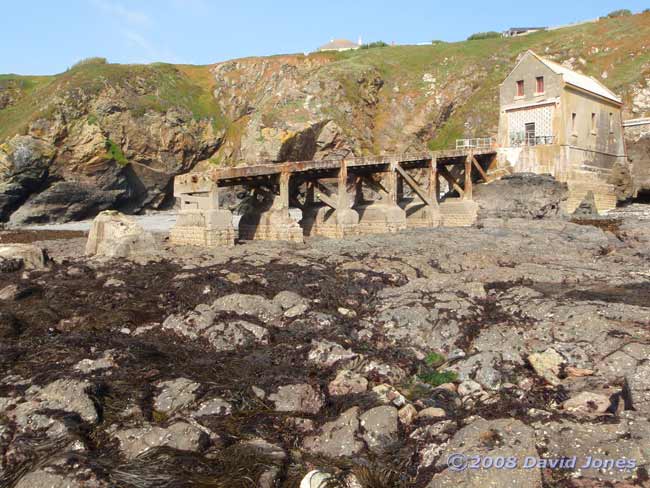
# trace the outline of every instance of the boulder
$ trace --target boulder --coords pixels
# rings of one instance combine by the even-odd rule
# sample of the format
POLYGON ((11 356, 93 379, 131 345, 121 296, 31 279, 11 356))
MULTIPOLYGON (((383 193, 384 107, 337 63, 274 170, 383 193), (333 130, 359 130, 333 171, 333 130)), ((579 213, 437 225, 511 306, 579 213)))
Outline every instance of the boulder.
POLYGON ((220 416, 227 415, 231 414, 232 410, 232 405, 227 401, 221 398, 217 397, 213 399, 207 400, 200 404, 198 409, 194 412, 192 414, 193 417, 199 417, 216 415, 220 416))
POLYGON ((483 487, 503 487, 542 488, 542 481, 540 469, 526 469, 522 467, 522 460, 527 456, 538 457, 533 429, 516 419, 502 419, 490 421, 483 419, 478 419, 456 433, 441 451, 435 466, 440 472, 434 476, 427 488, 462 487, 466 488, 483 487), (457 459, 462 462, 461 456, 478 456, 482 458, 515 457, 521 461, 514 469, 465 469, 465 465, 456 465, 452 462, 457 459))
POLYGON ((127 459, 132 459, 149 450, 156 447, 168 447, 179 450, 195 452, 201 450, 207 442, 207 437, 205 433, 197 428, 185 422, 177 422, 166 428, 156 426, 148 425, 139 428, 135 428, 118 431, 115 435, 119 442, 121 450, 127 459))
POLYGON ((340 370, 335 379, 329 383, 328 388, 329 394, 332 396, 336 396, 367 392, 368 384, 368 380, 363 376, 357 373, 355 373, 349 370, 340 370))
POLYGON ((269 395, 269 400, 275 404, 275 410, 283 412, 296 412, 317 414, 323 405, 323 400, 321 394, 315 388, 308 384, 294 384, 288 385, 280 386, 276 393, 269 395))
POLYGON ((611 402, 609 397, 604 395, 588 392, 581 392, 563 403, 562 405, 564 410, 573 413, 588 415, 596 415, 605 413, 610 408, 611 402))
MULTIPOLYGON (((0 262, 13 263, 14 265, 9 267, 19 269, 23 268, 28 269, 44 269, 48 262, 48 256, 44 250, 36 246, 29 244, 0 244, 0 262)), ((7 269, 9 272, 11 269, 7 269)))
POLYGON ((211 308, 217 312, 231 312, 253 316, 264 322, 269 322, 281 316, 283 311, 280 304, 257 295, 249 295, 236 293, 221 297, 213 302, 211 308))
POLYGON ((633 407, 638 411, 650 415, 650 362, 647 361, 637 366, 635 371, 629 373, 626 377, 626 388, 624 392, 628 393, 629 398, 633 407))
POLYGON ((398 412, 395 407, 385 405, 373 408, 367 411, 359 417, 361 426, 364 430, 363 437, 369 449, 374 452, 381 453, 395 444, 398 440, 398 412))
POLYGON ((475 185, 473 192, 473 198, 479 207, 478 216, 479 220, 490 218, 526 218, 530 219, 557 218, 563 216, 562 204, 568 197, 568 188, 566 183, 560 183, 550 175, 540 175, 532 173, 516 173, 487 184, 475 185))
POLYGON ((565 362, 565 360, 558 352, 551 348, 550 348, 541 353, 534 353, 528 356, 528 360, 531 365, 537 374, 549 383, 553 385, 558 385, 562 382, 558 377, 561 367, 565 362))
POLYGON ((336 420, 326 423, 322 426, 321 431, 318 435, 310 436, 305 438, 303 444, 304 449, 314 454, 318 454, 330 457, 348 457, 358 455, 364 448, 364 443, 357 437, 359 432, 359 411, 358 407, 352 407, 340 415, 336 420))
POLYGON ((149 256, 159 250, 159 245, 151 233, 146 231, 133 219, 115 211, 103 211, 94 219, 85 248, 86 255, 94 255, 107 257, 130 258, 138 258, 149 256))
POLYGON ((199 383, 194 382, 186 378, 179 378, 162 382, 157 385, 162 392, 155 397, 153 406, 155 410, 164 413, 169 414, 174 412, 189 405, 197 399, 196 390, 200 387, 199 383))
POLYGON ((340 361, 353 359, 359 356, 350 350, 344 348, 338 344, 327 340, 320 340, 318 341, 312 340, 312 347, 308 355, 308 360, 312 363, 325 368, 330 367, 340 361))
POLYGON ((61 410, 78 414, 85 421, 91 423, 97 422, 98 416, 95 405, 87 392, 91 388, 91 384, 86 381, 79 381, 71 379, 60 379, 49 384, 39 391, 36 396, 39 401, 41 409, 61 410))

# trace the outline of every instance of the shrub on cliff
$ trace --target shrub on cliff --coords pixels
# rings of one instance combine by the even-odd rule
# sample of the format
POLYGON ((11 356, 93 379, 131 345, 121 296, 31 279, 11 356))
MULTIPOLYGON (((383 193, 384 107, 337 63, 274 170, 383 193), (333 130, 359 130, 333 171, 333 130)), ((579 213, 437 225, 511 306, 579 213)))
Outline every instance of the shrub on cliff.
POLYGON ((72 65, 71 69, 77 68, 82 66, 93 65, 100 65, 107 64, 107 59, 103 57, 90 57, 79 60, 76 63, 72 65))
POLYGON ((389 46, 388 44, 383 41, 378 41, 370 43, 364 44, 360 46, 360 49, 368 49, 381 47, 385 47, 389 46))
POLYGON ((619 9, 613 11, 608 14, 607 14, 606 18, 612 18, 630 16, 632 15, 632 12, 628 9, 619 9))
POLYGON ((470 41, 475 40, 479 40, 495 38, 501 37, 501 33, 494 31, 490 31, 486 32, 481 32, 473 34, 466 39, 470 41))

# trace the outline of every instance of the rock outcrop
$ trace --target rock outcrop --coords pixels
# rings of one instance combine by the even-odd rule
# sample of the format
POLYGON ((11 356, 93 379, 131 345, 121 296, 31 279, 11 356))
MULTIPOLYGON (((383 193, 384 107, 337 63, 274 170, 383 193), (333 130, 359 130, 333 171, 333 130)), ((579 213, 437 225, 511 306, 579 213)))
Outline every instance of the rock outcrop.
POLYGON ((564 215, 563 204, 568 198, 568 189, 566 183, 560 183, 550 175, 541 175, 530 173, 519 173, 505 176, 499 180, 486 184, 474 186, 473 198, 479 205, 478 219, 493 218, 526 218, 531 219, 556 218, 564 215))

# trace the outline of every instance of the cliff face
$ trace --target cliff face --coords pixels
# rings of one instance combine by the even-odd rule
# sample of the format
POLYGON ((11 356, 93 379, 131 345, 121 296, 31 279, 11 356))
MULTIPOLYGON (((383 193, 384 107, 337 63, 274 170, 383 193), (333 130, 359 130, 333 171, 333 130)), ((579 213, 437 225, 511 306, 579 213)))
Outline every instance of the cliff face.
POLYGON ((176 86, 191 94, 192 82, 177 68, 170 66, 141 67, 102 65, 76 68, 30 88, 28 92, 11 98, 15 101, 4 109, 2 131, 6 142, 0 146, 0 217, 19 223, 82 219, 91 216, 103 209, 115 207, 130 211, 161 207, 169 195, 173 176, 190 170, 197 162, 210 156, 220 144, 221 134, 216 126, 216 112, 199 119, 194 115, 202 109, 191 97, 181 98, 173 91, 176 86), (33 105, 34 113, 28 111, 33 105))
POLYGON ((528 48, 601 80, 626 99, 626 118, 650 115, 650 50, 650 14, 640 14, 516 38, 365 49, 340 53, 321 53, 240 59, 210 66, 134 65, 88 64, 53 77, 0 76, 0 187, 0 219, 18 223, 83 218, 109 206, 132 212, 168 204, 173 176, 194 169, 204 169, 214 165, 250 164, 262 160, 282 161, 443 148, 454 144, 455 138, 488 136, 496 134, 498 117, 498 85, 528 48))

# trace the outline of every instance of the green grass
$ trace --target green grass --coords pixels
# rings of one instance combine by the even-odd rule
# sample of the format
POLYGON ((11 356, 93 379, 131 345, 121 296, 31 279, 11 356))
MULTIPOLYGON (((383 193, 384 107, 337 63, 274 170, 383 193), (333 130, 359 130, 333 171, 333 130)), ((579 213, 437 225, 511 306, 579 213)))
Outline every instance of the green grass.
POLYGON ((435 352, 433 352, 428 354, 425 358, 425 363, 430 367, 437 367, 444 363, 446 360, 445 356, 435 352))
POLYGON ((110 139, 106 139, 105 143, 106 147, 106 153, 104 157, 109 160, 114 160, 119 166, 125 166, 129 164, 129 162, 126 158, 120 146, 118 145, 110 139))
MULTIPOLYGON (((444 102, 452 101, 449 118, 423 121, 433 128, 423 136, 431 150, 452 147, 457 138, 491 136, 498 125, 498 86, 515 64, 519 55, 529 49, 558 60, 584 59, 586 64, 575 64, 584 72, 596 77, 607 71, 608 76, 602 82, 622 95, 629 103, 631 87, 643 85, 650 76, 650 52, 638 40, 650 38, 650 12, 631 16, 619 16, 577 26, 512 38, 492 37, 460 42, 438 42, 423 46, 396 46, 340 52, 316 53, 308 55, 279 55, 266 58, 270 63, 281 65, 283 57, 290 59, 314 81, 324 83, 339 82, 342 88, 340 94, 343 102, 322 100, 322 111, 331 118, 348 134, 358 134, 371 128, 374 140, 359 150, 368 152, 382 150, 381 130, 391 131, 392 102, 403 103, 406 97, 416 113, 432 101, 430 97, 465 83, 463 89, 451 94, 444 102), (378 92, 379 104, 366 109, 365 90, 376 77, 383 79, 384 85, 378 92), (431 83, 423 79, 424 74, 437 80, 433 95, 426 95, 431 83), (364 113, 363 117, 350 117, 346 104, 364 113), (307 69, 302 65, 307 59, 313 65, 307 69)), ((229 147, 238 147, 248 116, 232 122, 223 114, 214 98, 215 82, 209 66, 174 65, 161 63, 146 65, 121 65, 95 60, 80 64, 61 74, 47 77, 0 75, 0 90, 11 90, 18 102, 0 111, 0 143, 17 133, 25 133, 30 122, 40 117, 52 117, 58 109, 54 102, 65 99, 65 106, 79 104, 81 114, 91 124, 102 125, 101 116, 90 112, 83 100, 91 99, 109 86, 120 94, 120 99, 136 118, 150 111, 163 112, 175 106, 189 111, 195 120, 210 120, 216 130, 223 131, 229 147)), ((258 104, 266 122, 273 126, 308 121, 308 112, 302 106, 303 100, 280 99, 280 103, 258 104)), ((257 93, 243 93, 239 95, 265 99, 263 79, 257 93)), ((220 152, 217 159, 224 164, 233 162, 220 152)))
POLYGON ((450 383, 456 381, 458 378, 458 373, 451 371, 433 371, 419 374, 418 377, 419 380, 432 386, 436 387, 446 383, 450 383))
MULTIPOLYGON (((23 85, 21 97, 17 103, 0 111, 0 142, 18 133, 24 133, 31 122, 39 118, 51 118, 57 108, 53 102, 57 100, 65 100, 65 105, 76 105, 84 110, 84 98, 91 98, 96 96, 109 85, 124 95, 121 99, 135 116, 141 116, 150 110, 162 113, 173 107, 189 110, 195 120, 211 120, 215 129, 225 127, 227 123, 212 95, 211 89, 207 81, 210 75, 207 67, 178 67, 169 64, 135 65, 109 64, 91 62, 78 65, 59 75, 48 77, 24 77, 13 75, 0 75, 0 85, 19 82, 23 85)), ((96 115, 89 114, 89 122, 102 124, 96 115)))

